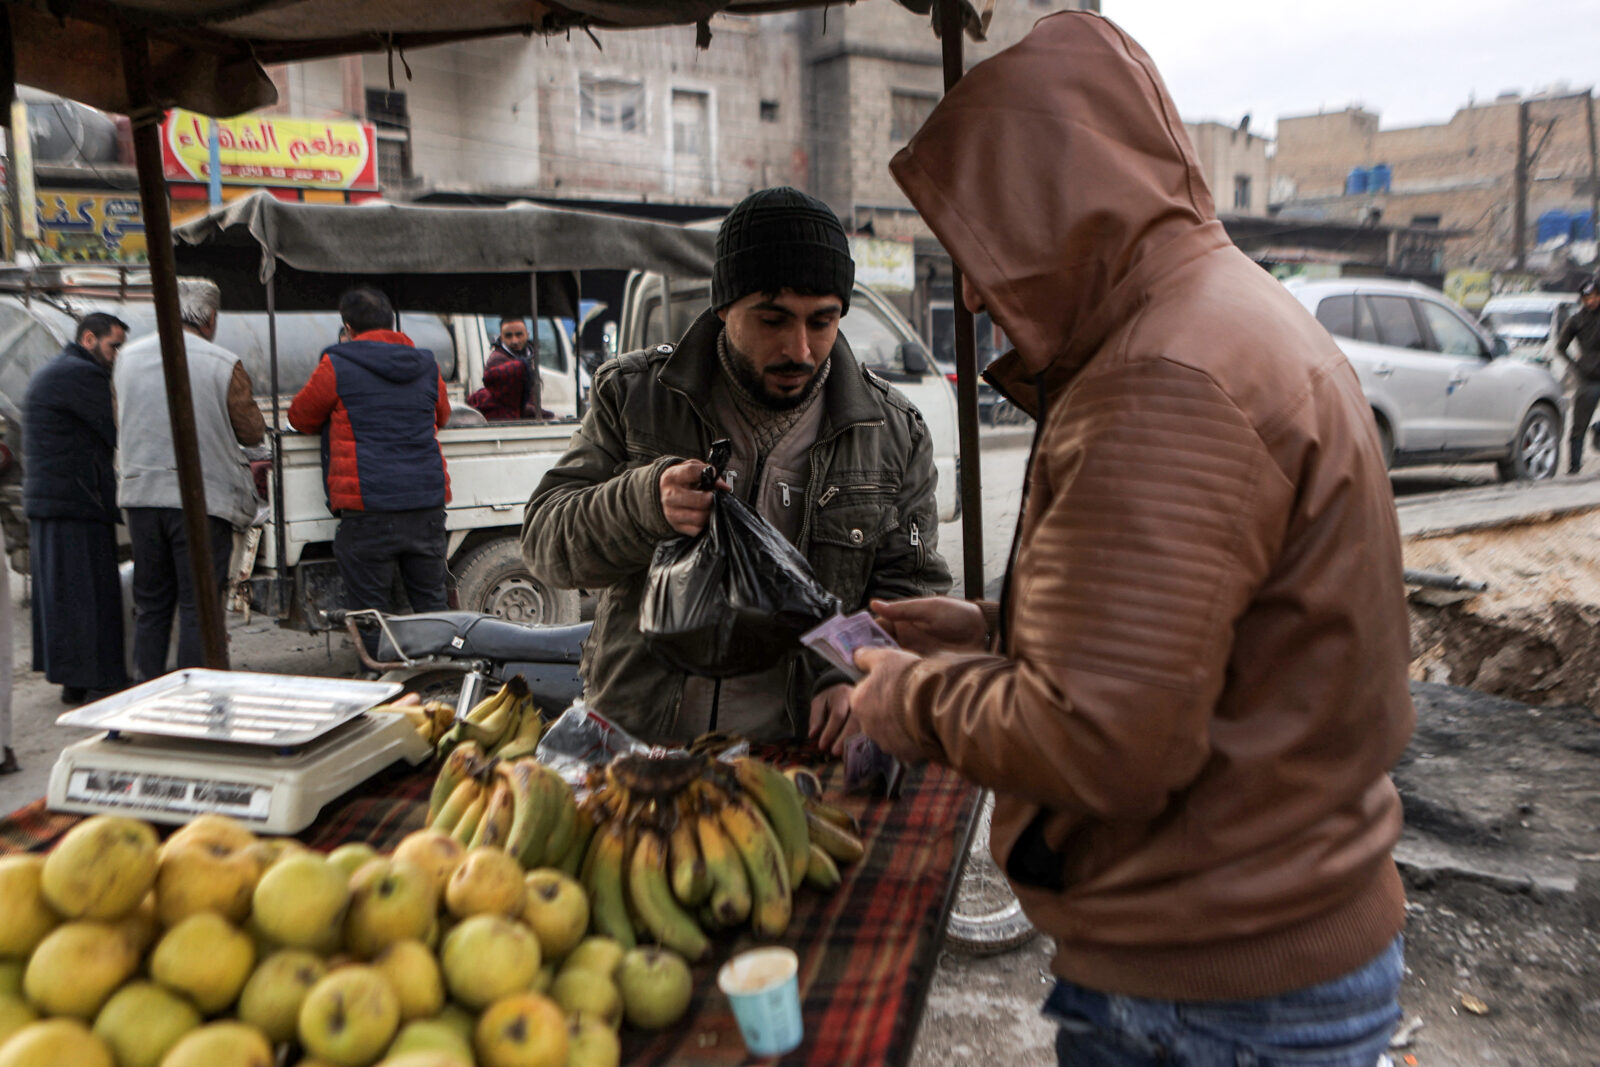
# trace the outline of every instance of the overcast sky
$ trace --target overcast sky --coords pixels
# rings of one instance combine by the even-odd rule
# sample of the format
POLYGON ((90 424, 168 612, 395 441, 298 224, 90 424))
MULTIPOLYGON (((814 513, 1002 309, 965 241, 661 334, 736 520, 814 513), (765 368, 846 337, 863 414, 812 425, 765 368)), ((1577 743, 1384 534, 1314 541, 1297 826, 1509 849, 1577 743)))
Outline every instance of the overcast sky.
POLYGON ((1272 135, 1278 117, 1340 110, 1355 103, 1379 114, 1382 128, 1444 122, 1473 96, 1480 102, 1511 88, 1528 93, 1564 80, 1575 91, 1600 81, 1600 0, 1348 0, 1287 3, 1282 0, 1102 0, 1102 13, 1122 26, 1152 54, 1186 121, 1215 120, 1235 124, 1249 111, 1252 131, 1272 135))

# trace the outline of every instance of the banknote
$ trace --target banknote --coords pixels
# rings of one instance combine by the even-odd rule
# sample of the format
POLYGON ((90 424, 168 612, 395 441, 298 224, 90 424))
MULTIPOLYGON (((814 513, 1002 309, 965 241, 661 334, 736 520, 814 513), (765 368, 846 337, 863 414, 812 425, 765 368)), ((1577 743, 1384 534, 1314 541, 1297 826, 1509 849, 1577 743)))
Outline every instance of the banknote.
POLYGON ((848 675, 852 681, 859 680, 864 674, 855 664, 855 652, 862 648, 899 648, 898 644, 889 636, 866 610, 849 615, 836 615, 801 636, 801 642, 848 675))

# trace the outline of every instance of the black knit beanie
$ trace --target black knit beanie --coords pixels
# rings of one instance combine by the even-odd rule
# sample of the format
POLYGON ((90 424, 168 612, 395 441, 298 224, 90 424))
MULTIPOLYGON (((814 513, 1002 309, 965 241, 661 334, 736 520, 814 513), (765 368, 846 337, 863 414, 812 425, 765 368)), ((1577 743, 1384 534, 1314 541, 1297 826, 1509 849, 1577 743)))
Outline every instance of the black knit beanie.
POLYGON ((712 279, 712 306, 719 310, 753 292, 774 292, 787 288, 802 292, 838 295, 847 311, 856 273, 844 228, 832 210, 824 202, 791 187, 775 187, 754 192, 733 208, 720 227, 716 242, 716 258, 712 279))

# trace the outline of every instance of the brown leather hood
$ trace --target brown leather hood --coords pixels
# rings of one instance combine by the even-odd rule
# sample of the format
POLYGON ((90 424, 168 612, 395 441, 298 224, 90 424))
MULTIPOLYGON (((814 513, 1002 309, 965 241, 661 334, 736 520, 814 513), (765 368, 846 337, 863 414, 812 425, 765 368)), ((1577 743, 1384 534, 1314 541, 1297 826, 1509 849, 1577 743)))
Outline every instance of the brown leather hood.
POLYGON ((1086 359, 1161 267, 1160 252, 1170 242, 1215 220, 1213 203, 1180 117, 1149 55, 1112 22, 1089 12, 1064 12, 1042 19, 1024 40, 974 67, 936 107, 925 124, 889 165, 895 178, 1029 364, 1068 371, 1086 359))

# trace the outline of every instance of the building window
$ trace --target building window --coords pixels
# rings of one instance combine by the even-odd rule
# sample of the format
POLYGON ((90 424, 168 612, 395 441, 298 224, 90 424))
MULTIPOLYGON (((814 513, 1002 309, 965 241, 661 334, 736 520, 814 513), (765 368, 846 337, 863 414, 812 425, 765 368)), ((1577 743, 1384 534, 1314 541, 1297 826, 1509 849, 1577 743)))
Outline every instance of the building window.
POLYGON ((774 100, 760 100, 760 121, 768 123, 776 123, 779 118, 779 102, 774 100))
POLYGON ((645 92, 642 82, 580 75, 580 129, 587 133, 633 136, 642 135, 645 130, 645 92))
POLYGON ((412 179, 411 127, 405 93, 374 89, 366 89, 366 110, 368 121, 375 126, 379 182, 384 186, 404 184, 412 179))
POLYGON ((890 140, 895 143, 904 143, 923 125, 937 101, 936 95, 891 90, 891 117, 890 140))
POLYGON ((1244 175, 1236 175, 1234 182, 1233 207, 1237 210, 1249 211, 1251 205, 1251 177, 1244 175))
POLYGON ((1436 229, 1440 227, 1442 222, 1442 215, 1434 214, 1427 214, 1425 215, 1413 215, 1411 222, 1411 226, 1421 228, 1432 228, 1436 229))
POLYGON ((710 155, 709 138, 709 99, 707 93, 673 89, 672 94, 672 130, 674 155, 678 157, 691 157, 703 159, 710 155))

